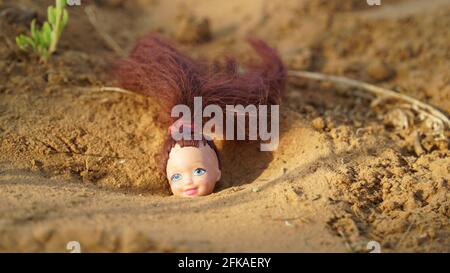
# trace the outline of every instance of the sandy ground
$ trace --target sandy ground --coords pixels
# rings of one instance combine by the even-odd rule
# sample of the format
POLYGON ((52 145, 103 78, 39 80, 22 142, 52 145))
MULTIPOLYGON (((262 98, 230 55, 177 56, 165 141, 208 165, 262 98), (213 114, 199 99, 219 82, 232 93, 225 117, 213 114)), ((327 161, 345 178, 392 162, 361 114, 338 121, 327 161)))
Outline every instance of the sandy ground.
MULTIPOLYGON (((345 88, 308 81, 291 81, 281 115, 281 140, 279 149, 272 153, 260 152, 257 146, 227 143, 222 147, 223 177, 214 195, 195 199, 186 199, 170 196, 167 183, 157 171, 155 158, 166 130, 158 124, 159 105, 155 101, 141 96, 95 91, 92 87, 115 84, 108 77, 108 71, 117 56, 92 26, 84 13, 85 0, 81 7, 70 7, 70 22, 63 35, 59 49, 48 64, 40 64, 33 55, 18 51, 14 43, 14 36, 27 31, 31 19, 45 20, 45 8, 49 1, 0 1, 0 251, 66 251, 68 241, 80 241, 82 251, 182 251, 367 252, 367 242, 378 241, 383 252, 450 252, 450 221, 448 184, 450 177, 448 130, 438 139, 408 110, 402 110, 395 104, 371 107, 372 99, 345 88)), ((181 48, 193 56, 213 58, 229 52, 243 59, 252 58, 244 38, 251 34, 262 38, 278 49, 288 68, 340 75, 373 83, 417 98, 450 113, 450 2, 443 0, 420 1, 416 0, 383 1, 381 7, 370 7, 363 1, 236 1, 136 1, 96 1, 98 20, 124 51, 130 50, 135 39, 151 31, 159 31, 179 42, 181 48)))

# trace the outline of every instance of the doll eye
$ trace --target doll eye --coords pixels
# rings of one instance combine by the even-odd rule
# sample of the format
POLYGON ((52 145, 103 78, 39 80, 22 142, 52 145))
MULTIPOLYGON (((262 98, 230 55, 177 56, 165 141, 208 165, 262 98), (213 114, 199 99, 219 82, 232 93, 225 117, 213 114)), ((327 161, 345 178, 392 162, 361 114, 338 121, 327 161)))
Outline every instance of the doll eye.
POLYGON ((178 173, 173 175, 172 174, 171 181, 172 182, 176 182, 180 180, 181 180, 182 176, 182 175, 178 173))
POLYGON ((200 176, 206 173, 206 170, 202 168, 198 168, 194 170, 193 174, 197 176, 200 176))

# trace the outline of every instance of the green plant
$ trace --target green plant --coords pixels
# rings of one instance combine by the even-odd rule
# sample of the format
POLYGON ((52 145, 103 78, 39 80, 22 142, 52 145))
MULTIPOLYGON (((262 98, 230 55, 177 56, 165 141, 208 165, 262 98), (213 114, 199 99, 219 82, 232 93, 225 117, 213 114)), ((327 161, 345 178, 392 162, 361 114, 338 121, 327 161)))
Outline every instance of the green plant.
POLYGON ((56 49, 59 39, 64 28, 67 24, 69 18, 67 10, 65 8, 66 0, 56 0, 56 7, 50 5, 47 10, 48 20, 43 24, 41 29, 36 28, 36 23, 34 19, 31 23, 31 32, 30 36, 24 35, 22 34, 16 37, 16 42, 19 48, 26 51, 30 49, 37 53, 41 58, 42 60, 46 61, 49 57, 56 49))

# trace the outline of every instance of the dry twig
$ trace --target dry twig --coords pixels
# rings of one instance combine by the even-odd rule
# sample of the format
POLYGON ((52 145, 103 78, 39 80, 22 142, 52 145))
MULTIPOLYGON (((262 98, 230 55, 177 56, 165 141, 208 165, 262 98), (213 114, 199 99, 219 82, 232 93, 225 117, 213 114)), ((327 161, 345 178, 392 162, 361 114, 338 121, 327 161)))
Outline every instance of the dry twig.
POLYGON ((89 20, 92 25, 102 38, 108 46, 120 56, 125 56, 125 52, 108 33, 102 28, 97 19, 97 15, 94 7, 89 5, 85 8, 85 12, 89 20))
POLYGON ((138 93, 134 92, 118 87, 113 87, 102 86, 98 87, 80 87, 79 89, 88 91, 97 92, 116 92, 126 94, 136 94, 138 93))
POLYGON ((394 91, 356 80, 350 79, 344 77, 327 75, 319 73, 303 71, 289 70, 288 75, 292 77, 303 78, 325 81, 341 84, 358 88, 369 92, 379 97, 374 100, 373 105, 377 105, 381 102, 387 99, 394 99, 406 102, 411 105, 411 108, 420 114, 430 119, 435 123, 444 128, 450 128, 450 121, 447 116, 435 108, 427 104, 406 95, 395 92, 394 91))

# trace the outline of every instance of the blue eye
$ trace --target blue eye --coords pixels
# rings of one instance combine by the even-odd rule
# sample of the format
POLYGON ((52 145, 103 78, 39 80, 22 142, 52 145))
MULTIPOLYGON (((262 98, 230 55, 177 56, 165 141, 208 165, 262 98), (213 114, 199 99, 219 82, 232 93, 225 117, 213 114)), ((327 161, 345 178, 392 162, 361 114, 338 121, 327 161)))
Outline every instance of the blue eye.
POLYGON ((181 180, 182 176, 182 175, 178 173, 173 175, 172 174, 171 180, 172 182, 176 182, 180 180, 181 180))
POLYGON ((200 176, 206 173, 206 170, 202 168, 198 168, 194 170, 193 173, 194 175, 199 176, 200 176))

